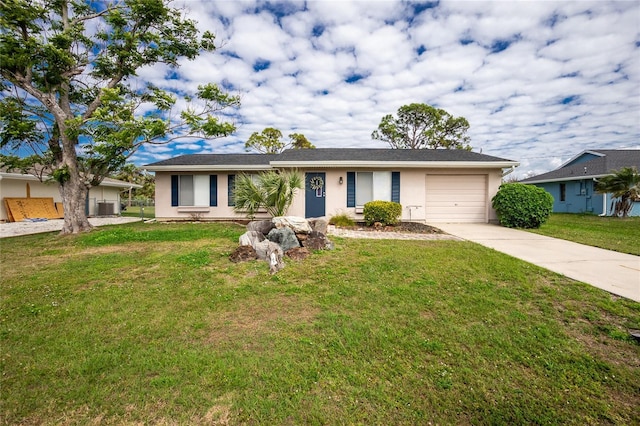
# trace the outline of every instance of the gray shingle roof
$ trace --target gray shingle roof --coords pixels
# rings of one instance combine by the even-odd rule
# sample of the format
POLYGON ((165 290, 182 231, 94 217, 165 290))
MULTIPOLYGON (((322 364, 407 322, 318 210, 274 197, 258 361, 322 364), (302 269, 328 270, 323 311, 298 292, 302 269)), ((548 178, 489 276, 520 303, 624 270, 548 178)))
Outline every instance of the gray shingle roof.
MULTIPOLYGON (((640 150, 588 150, 588 152, 603 154, 603 156, 588 161, 567 165, 546 173, 522 180, 521 183, 528 183, 547 182, 557 180, 574 180, 593 177, 601 177, 609 174, 624 167, 635 167, 640 171, 640 150)), ((581 155, 587 152, 587 150, 579 155, 576 159, 581 155)))
POLYGON ((302 162, 315 161, 415 161, 420 162, 443 161, 485 162, 496 161, 511 161, 505 159, 464 150, 428 149, 415 150, 395 149, 371 149, 349 148, 319 148, 317 149, 290 149, 285 151, 278 157, 276 161, 298 161, 302 162))
POLYGON ((155 166, 198 166, 202 165, 219 166, 258 166, 262 165, 267 166, 278 157, 278 155, 262 154, 248 154, 197 154, 183 155, 176 157, 145 165, 150 167, 155 166))
POLYGON ((198 154, 184 155, 145 165, 149 168, 160 167, 179 167, 210 166, 236 168, 255 166, 268 166, 272 162, 297 162, 301 163, 310 162, 342 162, 346 161, 395 162, 409 161, 414 162, 498 162, 511 161, 500 158, 463 150, 410 150, 388 149, 328 148, 320 148, 316 149, 289 149, 280 154, 198 154))

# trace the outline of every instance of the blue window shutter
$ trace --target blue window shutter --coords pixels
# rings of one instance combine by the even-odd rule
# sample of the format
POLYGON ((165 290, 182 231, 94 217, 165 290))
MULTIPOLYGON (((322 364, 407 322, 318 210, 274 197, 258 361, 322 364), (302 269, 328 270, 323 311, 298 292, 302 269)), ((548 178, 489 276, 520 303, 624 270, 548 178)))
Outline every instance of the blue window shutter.
POLYGON ((356 207, 356 177, 355 172, 347 172, 347 207, 356 207))
POLYGON ((235 178, 237 176, 229 174, 231 175, 228 175, 228 206, 233 206, 235 205, 234 198, 235 178))
POLYGON ((178 206, 179 202, 178 190, 179 186, 179 176, 177 175, 172 175, 171 178, 171 206, 178 206))
POLYGON ((393 202, 400 203, 400 172, 392 172, 392 179, 391 200, 393 202))
POLYGON ((210 175, 210 206, 217 206, 217 175, 210 175))

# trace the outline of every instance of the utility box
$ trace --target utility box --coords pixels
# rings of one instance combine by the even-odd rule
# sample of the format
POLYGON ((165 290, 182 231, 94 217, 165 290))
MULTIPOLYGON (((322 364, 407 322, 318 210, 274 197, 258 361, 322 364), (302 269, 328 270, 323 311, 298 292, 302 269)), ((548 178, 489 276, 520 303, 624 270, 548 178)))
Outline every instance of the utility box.
POLYGON ((98 216, 105 216, 114 215, 114 203, 108 202, 99 202, 98 205, 98 216))

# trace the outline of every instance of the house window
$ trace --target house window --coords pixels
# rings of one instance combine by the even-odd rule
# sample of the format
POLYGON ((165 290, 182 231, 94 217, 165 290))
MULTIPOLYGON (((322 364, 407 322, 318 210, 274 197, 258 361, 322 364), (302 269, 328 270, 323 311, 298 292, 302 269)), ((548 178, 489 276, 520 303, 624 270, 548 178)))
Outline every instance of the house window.
POLYGON ((390 201, 399 202, 400 194, 400 172, 347 172, 347 207, 361 207, 368 202, 376 200, 390 201))
POLYGON ((562 183, 560 185, 560 201, 566 201, 566 184, 562 183))
POLYGON ((217 175, 171 175, 171 189, 172 187, 171 202, 172 206, 217 206, 217 175))
POLYGON ((194 206, 194 175, 178 175, 179 181, 179 190, 178 195, 179 199, 178 206, 194 206))
POLYGON ((235 184, 235 179, 236 175, 228 175, 228 206, 235 206, 234 194, 235 184))
MULTIPOLYGON (((228 175, 228 206, 235 206, 234 194, 235 190, 236 179, 236 175, 228 175)), ((250 176, 254 184, 257 185, 260 183, 260 175, 255 173, 247 173, 244 175, 250 176)))

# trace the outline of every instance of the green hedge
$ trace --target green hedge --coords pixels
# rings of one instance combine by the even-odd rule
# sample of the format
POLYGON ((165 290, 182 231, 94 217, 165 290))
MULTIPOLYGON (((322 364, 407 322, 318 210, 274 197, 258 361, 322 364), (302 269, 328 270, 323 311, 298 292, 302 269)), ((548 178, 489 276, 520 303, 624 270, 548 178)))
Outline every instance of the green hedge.
POLYGON ((545 190, 536 186, 519 183, 507 183, 501 185, 497 193, 492 200, 492 205, 496 212, 501 225, 508 227, 513 228, 539 228, 548 218, 552 212, 554 200, 552 196, 545 190))
POLYGON ((372 201, 364 204, 364 219, 367 225, 372 225, 377 222, 381 223, 383 225, 394 225, 397 223, 402 212, 402 207, 399 203, 388 201, 372 201))

